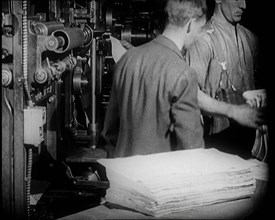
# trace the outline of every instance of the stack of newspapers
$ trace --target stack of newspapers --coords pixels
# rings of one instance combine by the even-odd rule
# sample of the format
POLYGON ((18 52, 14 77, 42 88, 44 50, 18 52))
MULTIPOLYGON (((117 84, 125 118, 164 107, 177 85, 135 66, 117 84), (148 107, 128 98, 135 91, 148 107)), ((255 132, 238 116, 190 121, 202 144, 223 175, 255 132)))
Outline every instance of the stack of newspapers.
POLYGON ((251 197, 255 191, 256 181, 250 167, 250 163, 235 155, 226 154, 213 148, 211 149, 199 149, 185 150, 162 153, 147 155, 141 155, 122 158, 108 159, 100 159, 97 161, 106 168, 106 172, 110 185, 106 192, 105 198, 107 202, 130 208, 148 215, 159 217, 188 210, 196 207, 234 200, 251 197))

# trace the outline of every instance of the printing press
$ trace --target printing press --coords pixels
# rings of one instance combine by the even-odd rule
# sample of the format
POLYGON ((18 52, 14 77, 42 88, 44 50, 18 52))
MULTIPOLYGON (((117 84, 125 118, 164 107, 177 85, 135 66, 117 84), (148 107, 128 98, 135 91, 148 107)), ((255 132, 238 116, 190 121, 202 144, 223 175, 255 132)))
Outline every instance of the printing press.
POLYGON ((112 82, 112 75, 116 60, 112 50, 115 42, 119 42, 126 50, 130 47, 141 45, 153 39, 161 33, 164 27, 165 15, 163 8, 166 0, 56 0, 46 1, 24 0, 20 1, 4 0, 2 4, 2 30, 2 149, 1 153, 2 165, 1 175, 2 185, 2 215, 16 219, 55 219, 87 209, 98 206, 104 202, 105 190, 110 186, 103 167, 98 164, 97 160, 107 158, 107 151, 102 146, 100 135, 103 125, 105 112, 109 101, 112 82))

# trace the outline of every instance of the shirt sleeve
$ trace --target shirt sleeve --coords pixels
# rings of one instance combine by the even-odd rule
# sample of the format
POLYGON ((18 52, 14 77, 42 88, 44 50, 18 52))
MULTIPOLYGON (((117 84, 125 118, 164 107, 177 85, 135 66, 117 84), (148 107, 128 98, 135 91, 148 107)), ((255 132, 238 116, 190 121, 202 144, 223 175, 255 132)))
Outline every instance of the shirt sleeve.
POLYGON ((209 45, 205 40, 201 39, 196 41, 186 50, 185 59, 186 57, 186 62, 194 69, 197 75, 198 81, 198 82, 200 89, 204 89, 205 83, 207 76, 207 74, 211 57, 211 49, 209 45))
POLYGON ((198 90, 197 81, 194 76, 185 77, 184 75, 180 76, 171 93, 171 118, 174 128, 174 132, 178 149, 204 148, 203 134, 203 130, 200 118, 200 112, 197 101, 197 94, 198 90))

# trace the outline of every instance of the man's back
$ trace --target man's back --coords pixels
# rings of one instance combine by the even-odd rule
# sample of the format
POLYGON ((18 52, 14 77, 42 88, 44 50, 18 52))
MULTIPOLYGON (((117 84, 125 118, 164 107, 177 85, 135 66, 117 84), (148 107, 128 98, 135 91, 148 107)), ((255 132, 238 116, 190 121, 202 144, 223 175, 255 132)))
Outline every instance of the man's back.
POLYGON ((117 65, 114 74, 114 79, 115 96, 119 107, 120 123, 120 130, 115 151, 115 156, 126 156, 138 154, 146 154, 169 151, 171 150, 203 147, 202 130, 200 119, 200 113, 197 104, 197 83, 195 75, 183 60, 182 55, 174 43, 164 36, 160 36, 147 44, 131 50, 125 55, 121 59, 117 65))

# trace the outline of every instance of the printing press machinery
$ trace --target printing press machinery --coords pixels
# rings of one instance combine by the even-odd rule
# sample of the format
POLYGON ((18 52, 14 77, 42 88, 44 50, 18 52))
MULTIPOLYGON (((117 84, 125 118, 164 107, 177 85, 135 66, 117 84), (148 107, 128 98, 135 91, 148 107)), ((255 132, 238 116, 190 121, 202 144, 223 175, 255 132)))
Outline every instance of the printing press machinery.
POLYGON ((71 199, 79 201, 85 208, 84 203, 95 206, 100 203, 101 194, 109 186, 105 178, 99 177, 96 162, 97 158, 105 158, 107 153, 100 145, 99 136, 103 123, 105 111, 109 101, 112 78, 112 71, 115 63, 112 54, 111 36, 134 47, 147 42, 155 37, 161 29, 162 8, 164 1, 160 1, 128 0, 80 0, 44 1, 24 0, 22 1, 2 1, 2 134, 2 210, 6 215, 21 219, 23 217, 34 219, 52 215, 54 218, 72 212, 77 205, 70 206, 71 199), (36 188, 44 186, 44 191, 36 188), (68 206, 64 212, 64 206, 68 206), (88 199, 88 202, 81 202, 88 199))
POLYGON ((107 158, 107 152, 102 148, 99 135, 103 125, 105 111, 109 100, 112 81, 112 73, 115 62, 112 52, 112 45, 111 38, 115 38, 123 43, 125 47, 129 46, 138 46, 147 42, 156 37, 163 30, 165 17, 163 9, 166 0, 56 0, 46 1, 24 0, 20 1, 4 0, 2 4, 2 95, 2 149, 1 154, 2 164, 1 175, 2 189, 1 193, 2 201, 2 214, 17 219, 55 219, 100 204, 106 188, 108 188, 108 182, 103 169, 96 162, 98 158, 107 158))

